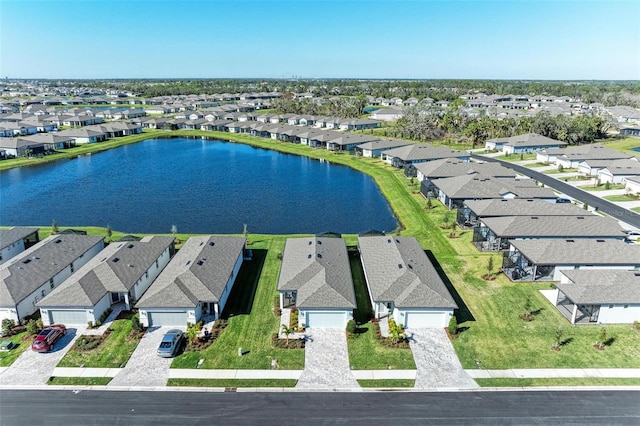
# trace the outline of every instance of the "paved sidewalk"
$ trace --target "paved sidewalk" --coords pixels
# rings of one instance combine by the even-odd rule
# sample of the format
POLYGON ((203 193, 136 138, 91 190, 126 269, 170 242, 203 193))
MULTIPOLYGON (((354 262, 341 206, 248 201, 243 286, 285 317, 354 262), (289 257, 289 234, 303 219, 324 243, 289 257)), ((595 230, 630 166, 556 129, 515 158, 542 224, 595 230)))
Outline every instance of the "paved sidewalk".
POLYGON ((411 348, 417 369, 415 388, 447 388, 470 389, 479 387, 476 383, 463 369, 444 329, 411 329, 409 330, 411 348))
POLYGON ((351 389, 359 387, 350 369, 349 363, 345 330, 341 328, 334 329, 308 329, 305 350, 305 368, 298 381, 296 388, 311 389, 351 389))
POLYGON ((112 311, 101 326, 97 328, 93 329, 87 329, 81 334, 86 335, 99 335, 97 336, 103 335, 117 317, 125 308, 125 304, 122 302, 112 305, 112 311))

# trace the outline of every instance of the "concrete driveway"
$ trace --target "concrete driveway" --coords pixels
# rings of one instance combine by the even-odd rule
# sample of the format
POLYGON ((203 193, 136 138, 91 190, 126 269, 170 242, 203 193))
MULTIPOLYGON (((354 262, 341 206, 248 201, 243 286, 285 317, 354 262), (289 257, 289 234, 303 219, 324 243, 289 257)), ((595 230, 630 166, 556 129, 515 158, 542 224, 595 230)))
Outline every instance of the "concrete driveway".
POLYGON ((416 365, 417 371, 416 375, 415 388, 448 388, 469 389, 478 388, 477 384, 463 369, 444 329, 414 329, 408 330, 410 337, 410 344, 416 365))
POLYGON ((344 389, 359 388, 358 384, 351 372, 348 357, 346 334, 344 328, 334 329, 317 329, 307 329, 307 340, 305 348, 305 367, 297 383, 295 388, 316 389, 344 389))
MULTIPOLYGON (((51 376, 56 366, 72 346, 75 339, 84 332, 85 327, 67 328, 67 334, 58 340, 53 347, 52 352, 42 353, 33 352, 29 347, 9 368, 0 373, 0 385, 41 385, 45 384, 51 376)), ((30 345, 32 340, 28 340, 20 344, 30 345)))
POLYGON ((178 328, 184 331, 184 327, 151 327, 143 337, 124 368, 115 376, 108 386, 165 386, 169 377, 169 370, 173 358, 162 358, 157 355, 156 352, 164 334, 171 329, 178 328))

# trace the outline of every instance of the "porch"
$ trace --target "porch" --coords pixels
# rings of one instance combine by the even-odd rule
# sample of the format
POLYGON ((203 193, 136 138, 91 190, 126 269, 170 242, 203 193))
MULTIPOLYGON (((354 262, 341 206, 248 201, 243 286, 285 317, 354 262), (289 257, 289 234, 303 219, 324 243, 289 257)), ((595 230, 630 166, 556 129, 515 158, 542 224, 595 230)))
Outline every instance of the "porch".
POLYGON ((597 323, 600 305, 577 305, 561 293, 560 292, 558 301, 556 307, 561 314, 571 323, 576 325, 581 324, 597 323), (573 319, 575 315, 575 321, 573 319))

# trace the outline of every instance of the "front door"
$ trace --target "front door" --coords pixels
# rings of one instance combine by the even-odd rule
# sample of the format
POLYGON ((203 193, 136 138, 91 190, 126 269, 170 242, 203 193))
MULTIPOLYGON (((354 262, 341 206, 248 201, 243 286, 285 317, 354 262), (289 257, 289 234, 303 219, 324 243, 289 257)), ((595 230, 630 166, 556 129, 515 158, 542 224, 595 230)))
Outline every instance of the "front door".
POLYGON ((598 322, 599 312, 600 306, 598 305, 587 305, 586 308, 589 314, 589 321, 592 322, 598 322))
POLYGON ((111 293, 112 304, 119 302, 121 300, 120 293, 111 293))

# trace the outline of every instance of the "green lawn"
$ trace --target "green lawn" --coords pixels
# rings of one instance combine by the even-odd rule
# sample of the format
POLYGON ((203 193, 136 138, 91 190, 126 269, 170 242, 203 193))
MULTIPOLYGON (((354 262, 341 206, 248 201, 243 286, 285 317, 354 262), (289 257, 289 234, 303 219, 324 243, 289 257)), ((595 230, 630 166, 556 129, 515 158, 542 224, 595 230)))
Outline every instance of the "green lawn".
POLYGON ((547 174, 551 174, 570 173, 577 173, 577 168, 566 168, 562 170, 556 169, 543 171, 545 172, 542 173, 547 174))
POLYGON ((416 369, 411 349, 402 349, 388 348, 380 344, 375 338, 372 324, 368 322, 373 317, 373 310, 371 306, 361 264, 356 252, 350 254, 350 260, 355 292, 358 308, 354 313, 354 318, 360 325, 357 335, 350 336, 347 340, 350 366, 358 370, 367 370, 386 369, 390 366, 394 369, 416 369))
POLYGON ((515 378, 497 378, 493 379, 474 379, 482 387, 507 387, 552 386, 640 386, 640 378, 525 378, 521 379, 515 378))
POLYGON ((624 189, 626 185, 622 184, 613 184, 608 187, 604 184, 600 184, 602 185, 595 186, 591 185, 580 186, 577 188, 587 191, 598 191, 613 190, 624 189))
POLYGON ((33 339, 31 337, 27 336, 26 331, 20 333, 13 336, 8 337, 0 338, 0 341, 9 340, 18 346, 7 352, 0 352, 0 367, 7 367, 11 365, 24 351, 29 349, 33 339))
POLYGON ((413 388, 415 385, 415 380, 411 379, 383 379, 379 380, 357 380, 359 385, 364 388, 413 388))
POLYGON ((226 388, 233 387, 237 388, 244 387, 256 388, 273 387, 291 388, 295 386, 298 380, 294 379, 181 379, 171 378, 173 379, 168 379, 167 386, 202 387, 222 387, 226 388))
POLYGON ((611 142, 605 140, 597 142, 602 143, 609 147, 609 148, 633 155, 638 155, 638 151, 633 151, 632 148, 636 148, 640 147, 640 139, 636 137, 629 137, 611 142))
POLYGON ((603 198, 610 201, 617 202, 623 202, 638 201, 638 198, 634 196, 628 196, 624 194, 620 195, 612 195, 604 196, 603 198))
POLYGON ((110 326, 113 330, 105 340, 95 349, 88 351, 81 351, 73 347, 69 350, 58 364, 57 367, 78 367, 83 366, 87 368, 119 368, 124 367, 133 352, 137 346, 139 340, 127 338, 132 328, 130 319, 121 319, 113 322, 110 326))
POLYGON ((494 157, 495 158, 501 160, 512 162, 525 161, 535 160, 537 158, 537 154, 535 153, 527 153, 521 154, 517 153, 519 154, 506 154, 494 157))
POLYGON ((640 213, 640 207, 635 207, 633 208, 630 209, 635 212, 640 213))
POLYGON ((304 365, 304 349, 273 349, 271 342, 272 335, 278 331, 280 319, 273 314, 273 299, 277 295, 276 286, 281 262, 277 259, 277 255, 283 251, 285 237, 249 235, 249 240, 253 242, 253 261, 245 262, 241 268, 223 315, 229 315, 229 325, 210 347, 200 352, 186 353, 179 356, 172 362, 172 368, 195 368, 199 360, 204 359, 201 369, 268 369, 272 358, 276 359, 280 369, 302 369, 304 365), (238 348, 242 348, 245 353, 242 357, 237 356, 238 348))
POLYGON ((48 385, 90 386, 105 386, 113 379, 110 377, 50 377, 47 382, 48 385))

